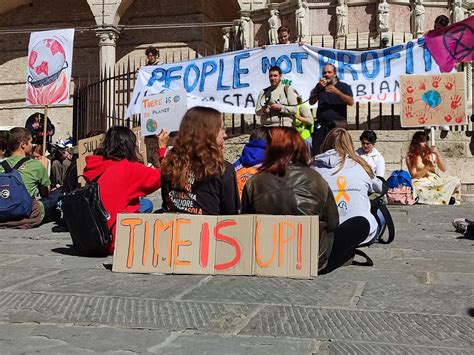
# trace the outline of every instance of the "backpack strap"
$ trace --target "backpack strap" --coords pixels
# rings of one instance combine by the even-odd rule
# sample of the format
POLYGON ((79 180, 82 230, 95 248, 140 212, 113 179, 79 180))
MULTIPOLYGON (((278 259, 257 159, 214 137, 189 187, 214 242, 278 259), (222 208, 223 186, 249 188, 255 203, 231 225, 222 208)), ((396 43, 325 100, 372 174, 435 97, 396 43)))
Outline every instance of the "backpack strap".
POLYGON ((13 167, 10 167, 10 166, 6 160, 5 162, 5 160, 0 163, 6 173, 10 173, 13 170, 18 170, 24 163, 30 159, 29 157, 24 157, 18 161, 13 167))
POLYGON ((20 161, 19 160, 12 169, 13 170, 18 170, 24 163, 30 159, 29 157, 23 157, 20 161))

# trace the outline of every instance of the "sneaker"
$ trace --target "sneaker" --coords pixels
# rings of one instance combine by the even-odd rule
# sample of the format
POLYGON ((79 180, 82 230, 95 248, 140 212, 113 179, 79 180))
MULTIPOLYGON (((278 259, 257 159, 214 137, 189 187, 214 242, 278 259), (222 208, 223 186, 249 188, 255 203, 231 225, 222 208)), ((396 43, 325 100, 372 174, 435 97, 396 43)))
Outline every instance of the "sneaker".
POLYGON ((457 218, 452 221, 452 224, 456 231, 456 232, 463 233, 463 235, 466 231, 469 224, 469 222, 464 218, 457 218))

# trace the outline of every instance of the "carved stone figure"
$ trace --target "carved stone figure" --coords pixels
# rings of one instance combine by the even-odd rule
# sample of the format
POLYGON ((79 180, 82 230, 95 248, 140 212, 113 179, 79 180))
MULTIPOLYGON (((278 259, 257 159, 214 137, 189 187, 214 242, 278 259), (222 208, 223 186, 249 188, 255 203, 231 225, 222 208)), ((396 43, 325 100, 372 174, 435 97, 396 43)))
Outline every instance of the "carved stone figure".
POLYGON ((279 14, 277 10, 271 10, 270 13, 270 18, 268 19, 269 29, 269 33, 268 31, 269 37, 269 44, 277 44, 278 42, 278 35, 277 31, 279 26, 279 18, 278 14, 279 14))
POLYGON ((223 30, 223 52, 228 52, 230 49, 230 29, 229 27, 225 27, 221 30, 223 30))
POLYGON ((347 21, 348 10, 347 5, 346 5, 344 0, 340 0, 338 1, 339 5, 336 8, 337 30, 337 36, 342 36, 346 35, 348 30, 347 21))
POLYGON ((250 48, 250 17, 244 16, 242 16, 240 20, 240 40, 242 47, 242 49, 246 49, 250 48))
POLYGON ((425 9, 423 5, 423 1, 421 0, 417 0, 415 4, 414 12, 415 18, 415 30, 414 32, 416 36, 420 36, 424 34, 424 29, 425 13, 425 9))
POLYGON ((452 15, 452 21, 453 23, 458 22, 464 20, 464 11, 462 7, 462 0, 454 0, 453 4, 452 15))
POLYGON ((303 41, 306 36, 305 16, 306 12, 307 5, 305 1, 298 1, 298 6, 295 12, 296 22, 297 35, 297 39, 299 42, 303 41))
POLYGON ((233 25, 231 29, 232 48, 231 48, 233 51, 241 49, 240 32, 240 20, 234 20, 233 23, 233 25))
POLYGON ((380 33, 383 32, 387 32, 389 29, 389 4, 385 1, 387 0, 381 0, 381 1, 378 6, 378 28, 380 33))

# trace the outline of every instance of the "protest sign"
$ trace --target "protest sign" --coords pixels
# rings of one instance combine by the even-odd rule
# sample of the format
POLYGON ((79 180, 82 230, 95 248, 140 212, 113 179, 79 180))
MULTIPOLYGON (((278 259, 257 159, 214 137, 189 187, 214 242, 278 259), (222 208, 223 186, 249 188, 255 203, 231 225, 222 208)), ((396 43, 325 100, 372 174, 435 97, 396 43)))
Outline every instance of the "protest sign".
POLYGON ((239 51, 181 62, 154 66, 145 66, 140 69, 133 93, 127 112, 127 117, 140 112, 142 101, 152 95, 168 91, 185 90, 187 94, 187 107, 204 106, 216 108, 222 112, 250 114, 254 113, 259 92, 269 86, 268 71, 270 67, 276 65, 281 68, 283 75, 282 82, 295 88, 306 100, 321 77, 323 65, 336 64, 339 79, 351 85, 355 101, 392 103, 400 101, 399 76, 405 74, 430 74, 439 73, 440 69, 424 46, 424 37, 407 43, 385 48, 359 52, 293 44, 289 45, 278 45, 239 51))
POLYGON ((142 130, 140 126, 132 128, 133 133, 136 135, 136 139, 137 143, 138 151, 142 159, 144 164, 147 165, 148 161, 147 152, 147 147, 145 143, 145 138, 142 133, 142 130))
POLYGON ((319 248, 319 216, 285 216, 243 215, 221 216, 178 214, 118 214, 115 247, 112 271, 117 272, 199 274, 250 275, 281 277, 306 278, 317 275, 319 248))
POLYGON ((170 91, 146 97, 142 100, 141 110, 142 130, 143 135, 145 136, 158 134, 161 130, 178 131, 182 118, 187 110, 187 103, 186 92, 183 90, 178 90, 176 91, 170 91))
POLYGON ((26 88, 27 93, 26 100, 26 106, 39 106, 65 105, 69 104, 71 72, 72 66, 74 29, 64 29, 51 31, 31 32, 30 39, 28 50, 28 60, 26 88))
MULTIPOLYGON (((96 136, 80 140, 79 139, 78 147, 77 170, 78 176, 82 175, 86 164, 85 160, 86 156, 93 155, 93 153, 100 145, 105 137, 105 134, 101 134, 96 136)), ((80 178, 80 182, 83 187, 85 183, 84 178, 80 178)))
POLYGON ((400 80, 402 97, 401 104, 401 123, 402 127, 417 127, 447 125, 459 125, 466 124, 466 114, 465 83, 463 73, 454 73, 450 74, 426 75, 418 75, 402 76, 400 80))

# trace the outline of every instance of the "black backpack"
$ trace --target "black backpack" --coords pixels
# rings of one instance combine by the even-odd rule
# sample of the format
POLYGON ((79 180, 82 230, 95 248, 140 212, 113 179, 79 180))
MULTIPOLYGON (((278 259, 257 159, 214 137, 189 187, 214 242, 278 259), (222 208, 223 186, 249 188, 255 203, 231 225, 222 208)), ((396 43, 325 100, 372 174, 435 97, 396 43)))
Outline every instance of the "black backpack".
POLYGON ((112 235, 107 223, 110 218, 109 214, 105 209, 100 199, 99 186, 97 182, 100 176, 85 186, 66 193, 62 197, 62 207, 64 219, 70 233, 75 251, 80 255, 85 256, 94 256, 99 257, 108 255, 108 248, 112 240, 112 235))

